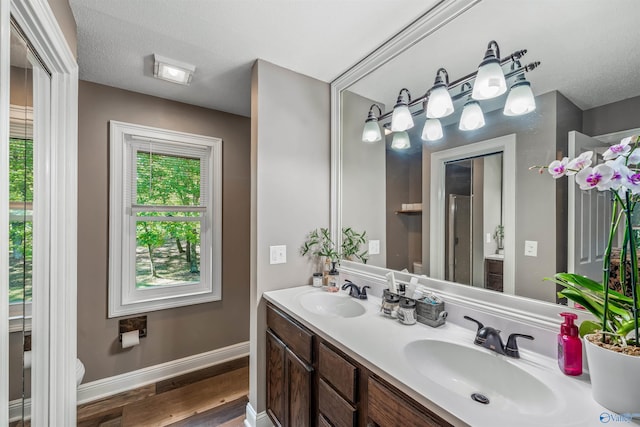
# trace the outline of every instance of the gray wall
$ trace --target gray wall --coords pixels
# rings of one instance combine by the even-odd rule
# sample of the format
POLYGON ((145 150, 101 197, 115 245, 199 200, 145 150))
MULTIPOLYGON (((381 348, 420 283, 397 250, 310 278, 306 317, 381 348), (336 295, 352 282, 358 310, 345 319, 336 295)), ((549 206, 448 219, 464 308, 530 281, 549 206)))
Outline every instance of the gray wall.
POLYGON ((86 366, 85 382, 107 377, 246 341, 249 337, 249 254, 250 170, 250 122, 248 118, 171 101, 92 83, 81 81, 79 86, 78 175, 78 356, 86 366), (148 313, 148 336, 142 339, 140 345, 124 351, 118 345, 118 319, 107 319, 108 259, 108 216, 109 186, 108 131, 109 119, 223 138, 223 188, 222 301, 158 311, 148 313))
POLYGON ((48 2, 60 27, 74 57, 77 57, 77 26, 68 0, 48 0, 48 2))
POLYGON ((640 116, 638 113, 640 110, 640 96, 616 102, 584 111, 583 116, 583 133, 592 136, 596 136, 640 127, 640 116))
POLYGON ((265 411, 265 304, 262 294, 266 291, 309 284, 314 265, 298 253, 306 235, 312 228, 330 226, 330 88, 328 84, 257 59, 252 70, 251 157, 251 251, 250 346, 250 403, 257 412, 265 411), (287 245, 287 264, 269 265, 269 245, 287 245))
POLYGON ((368 143, 362 143, 362 124, 370 107, 375 101, 360 96, 346 90, 342 95, 342 157, 344 166, 342 170, 342 221, 343 227, 352 227, 359 232, 366 231, 368 240, 380 240, 380 255, 369 255, 368 264, 386 267, 386 219, 385 215, 386 203, 385 192, 379 190, 385 186, 385 146, 384 142, 368 143))

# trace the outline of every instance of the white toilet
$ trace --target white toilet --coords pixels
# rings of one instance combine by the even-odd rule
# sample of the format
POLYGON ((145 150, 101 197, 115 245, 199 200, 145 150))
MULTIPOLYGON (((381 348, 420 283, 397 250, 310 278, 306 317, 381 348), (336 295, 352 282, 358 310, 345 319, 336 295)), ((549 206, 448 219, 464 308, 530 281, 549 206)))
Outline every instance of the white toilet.
MULTIPOLYGON (((82 362, 78 359, 76 359, 76 384, 78 387, 81 383, 85 374, 85 368, 82 362)), ((32 352, 28 351, 24 353, 24 369, 31 369, 32 352)))

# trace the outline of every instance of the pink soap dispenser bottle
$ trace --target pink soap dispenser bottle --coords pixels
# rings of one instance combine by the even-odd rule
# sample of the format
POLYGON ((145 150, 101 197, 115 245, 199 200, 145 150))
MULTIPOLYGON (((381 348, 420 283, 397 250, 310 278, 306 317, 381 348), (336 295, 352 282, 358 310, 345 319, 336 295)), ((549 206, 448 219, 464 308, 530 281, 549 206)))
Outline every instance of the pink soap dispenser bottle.
POLYGON ((560 332, 558 335, 558 362, 560 369, 564 374, 572 376, 577 376, 582 374, 582 343, 578 335, 578 328, 574 323, 578 316, 573 313, 563 312, 559 314, 564 318, 564 323, 561 324, 560 332))

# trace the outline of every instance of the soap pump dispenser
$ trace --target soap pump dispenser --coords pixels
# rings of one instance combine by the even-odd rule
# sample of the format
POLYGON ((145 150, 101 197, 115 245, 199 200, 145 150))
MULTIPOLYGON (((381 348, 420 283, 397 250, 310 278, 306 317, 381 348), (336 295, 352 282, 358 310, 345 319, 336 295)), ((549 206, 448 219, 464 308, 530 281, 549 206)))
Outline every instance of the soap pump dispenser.
POLYGON ((562 372, 567 375, 574 376, 582 375, 582 343, 578 335, 578 328, 574 323, 578 316, 573 313, 563 312, 559 314, 564 318, 564 323, 561 324, 560 331, 558 335, 558 364, 562 372))

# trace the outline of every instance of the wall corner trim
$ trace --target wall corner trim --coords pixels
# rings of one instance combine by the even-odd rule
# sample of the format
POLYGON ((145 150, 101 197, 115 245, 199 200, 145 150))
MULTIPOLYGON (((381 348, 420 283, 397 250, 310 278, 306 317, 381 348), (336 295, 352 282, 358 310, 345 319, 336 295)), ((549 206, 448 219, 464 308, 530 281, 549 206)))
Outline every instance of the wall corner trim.
POLYGON ((225 347, 175 360, 129 372, 83 384, 78 387, 77 400, 79 404, 83 404, 146 385, 229 361, 249 355, 249 342, 245 341, 225 347))
POLYGON ((244 421, 244 426, 247 427, 274 427, 274 426, 266 412, 256 413, 250 402, 246 406, 246 417, 244 421))

